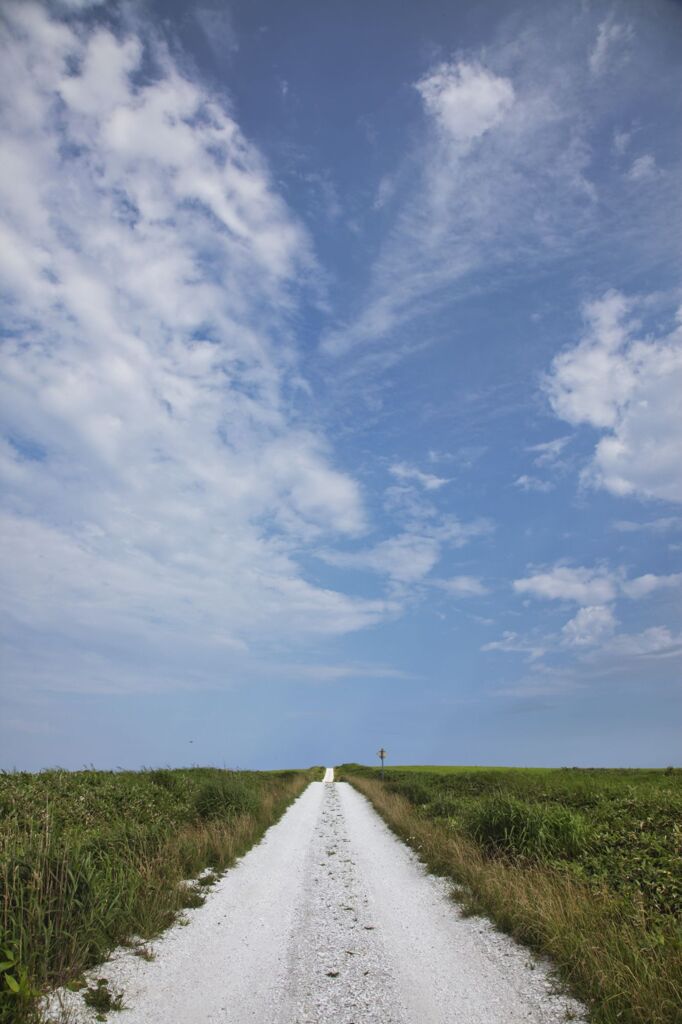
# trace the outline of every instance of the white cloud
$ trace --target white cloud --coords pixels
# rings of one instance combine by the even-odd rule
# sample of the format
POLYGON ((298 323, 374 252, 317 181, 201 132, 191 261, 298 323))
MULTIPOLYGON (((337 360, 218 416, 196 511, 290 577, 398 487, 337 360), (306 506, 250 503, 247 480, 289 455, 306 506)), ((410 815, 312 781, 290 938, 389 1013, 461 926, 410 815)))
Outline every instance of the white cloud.
POLYGON ((613 611, 607 606, 587 606, 579 609, 575 617, 565 624, 562 630, 564 644, 577 647, 592 646, 601 642, 615 630, 616 620, 613 611))
POLYGON ((572 435, 566 435, 549 441, 540 443, 526 447, 526 451, 535 454, 534 463, 537 467, 554 466, 560 458, 565 448, 571 440, 572 435))
POLYGON ((383 541, 371 548, 353 552, 329 551, 319 551, 319 557, 325 562, 339 567, 370 571, 385 576, 399 584, 414 584, 424 579, 440 560, 443 550, 449 548, 459 549, 474 538, 489 534, 493 528, 487 519, 464 523, 453 517, 445 517, 439 525, 416 525, 396 536, 383 541))
POLYGON ((387 175, 382 178, 377 189, 376 197, 373 204, 373 209, 380 210, 390 203, 395 193, 396 186, 392 177, 387 175))
POLYGON ((514 485, 525 491, 531 491, 545 493, 552 491, 555 486, 551 481, 547 481, 524 474, 515 479, 514 485))
MULTIPOLYGON (((82 63, 78 74, 64 74, 56 85, 56 91, 66 103, 71 112, 101 119, 110 115, 120 106, 127 107, 132 98, 131 93, 130 75, 139 68, 142 55, 142 46, 139 38, 129 37, 120 41, 108 30, 97 30, 91 36, 87 46, 82 52, 82 63)), ((135 125, 141 123, 138 112, 121 111, 121 117, 125 116, 128 125, 135 133, 135 125)), ((151 155, 157 139, 153 136, 145 141, 147 150, 151 155)), ((160 124, 148 119, 147 124, 158 131, 160 124)), ((103 123, 100 119, 100 124, 92 127, 100 131, 103 123)), ((175 107, 176 97, 169 97, 175 107)), ((191 111, 186 108, 183 112, 187 116, 191 111)), ((186 140, 190 133, 185 133, 186 140)))
POLYGON ((413 480, 419 484, 427 491, 438 490, 446 484, 450 482, 448 479, 429 474, 422 471, 405 463, 397 463, 389 466, 389 472, 397 479, 403 481, 408 481, 413 480))
POLYGON ((618 156, 623 156, 629 146, 632 139, 632 132, 614 130, 613 137, 613 146, 618 156))
POLYGON ((476 577, 465 575, 460 575, 445 579, 434 581, 439 588, 454 596, 460 597, 479 596, 483 596, 489 593, 487 587, 476 577))
POLYGON ((341 567, 373 571, 402 583, 413 583, 420 580, 429 573, 440 559, 440 543, 433 536, 422 536, 412 533, 405 533, 379 543, 373 548, 355 552, 324 552, 320 555, 327 563, 341 567))
POLYGON ((637 182, 650 181, 656 179, 660 173, 653 154, 644 154, 634 160, 627 173, 627 177, 632 181, 637 182))
POLYGON ((613 528, 620 532, 634 532, 643 531, 657 533, 664 533, 669 531, 682 530, 682 517, 676 516, 670 517, 659 517, 655 520, 640 522, 636 522, 624 520, 614 521, 613 528))
POLYGON ((67 10, 76 11, 81 11, 91 7, 97 7, 102 5, 107 0, 56 0, 56 4, 67 10))
POLYGON ((626 319, 634 304, 618 292, 609 292, 603 298, 586 305, 587 332, 579 343, 556 356, 544 385, 554 412, 562 419, 572 424, 587 424, 602 431, 586 480, 617 495, 633 495, 682 502, 682 418, 679 414, 679 396, 682 392, 682 321, 669 333, 658 339, 637 340, 634 334, 637 325, 626 319))
MULTIPOLYGON (((154 536, 156 528, 169 525, 169 519, 149 524, 149 537, 145 546, 131 533, 125 538, 104 531, 106 527, 90 523, 72 535, 28 518, 6 515, 2 519, 2 546, 7 591, 3 598, 3 613, 16 623, 77 640, 127 636, 137 643, 168 643, 170 637, 192 637, 192 642, 244 651, 247 642, 266 631, 269 638, 281 629, 303 634, 343 633, 378 622, 391 609, 386 601, 364 601, 307 584, 286 552, 259 542, 247 525, 222 537, 214 533, 192 538, 192 522, 181 536, 176 525, 172 536, 154 536), (125 539, 131 547, 128 557, 120 550, 125 539)), ((196 524, 205 523, 205 517, 197 513, 196 524)))
POLYGON ((500 639, 484 645, 481 650, 526 654, 542 671, 555 672, 554 667, 541 661, 547 654, 555 659, 576 658, 581 668, 572 670, 590 674, 598 667, 598 672, 629 671, 629 658, 638 657, 675 658, 682 652, 682 635, 674 634, 667 626, 657 625, 636 633, 618 633, 614 603, 618 598, 641 599, 658 590, 682 587, 682 573, 660 576, 648 574, 628 579, 623 569, 613 572, 603 567, 592 569, 581 567, 573 568, 560 564, 550 569, 513 582, 515 592, 546 600, 570 601, 580 606, 575 614, 558 632, 541 633, 537 628, 525 635, 512 631, 505 631, 500 639))
MULTIPOLYGON (((286 674, 296 680, 305 679, 315 682, 332 682, 348 679, 405 679, 410 678, 409 674, 389 666, 366 664, 301 664, 293 662, 286 666, 286 674)), ((263 667, 262 671, 270 675, 276 672, 281 673, 282 669, 281 665, 268 664, 263 667)))
POLYGON ((497 651, 504 652, 521 653, 527 655, 530 661, 534 661, 544 656, 548 652, 545 643, 535 643, 513 631, 503 631, 502 639, 490 642, 481 647, 482 652, 493 652, 497 651))
POLYGON ((213 651, 240 651, 256 637, 286 638, 359 629, 393 613, 393 604, 342 595, 307 582, 296 558, 303 543, 361 534, 366 524, 360 487, 336 467, 329 442, 302 418, 289 397, 299 375, 288 318, 314 266, 307 233, 275 191, 267 166, 216 95, 183 75, 158 39, 56 22, 38 5, 6 3, 0 141, 7 158, 0 176, 1 261, 7 296, 0 393, 4 439, 0 454, 5 502, 4 612, 14 621, 57 637, 84 637, 95 645, 114 635, 142 651, 162 636, 167 649, 200 641, 213 651))
POLYGON ((495 74, 479 64, 460 61, 456 63, 444 63, 435 68, 416 83, 427 113, 432 116, 447 139, 466 149, 487 132, 501 122, 514 103, 514 90, 510 80, 495 74))
POLYGON ((589 63, 590 70, 593 75, 599 75, 607 71, 612 63, 623 57, 626 44, 631 40, 633 33, 632 28, 629 24, 615 21, 615 15, 611 14, 600 23, 595 44, 590 54, 589 63))
POLYGON ((682 573, 679 573, 662 576, 649 573, 622 583, 622 588, 625 595, 630 598, 635 599, 647 596, 656 590, 663 589, 676 588, 682 586, 682 573))
POLYGON ((604 569, 590 569, 582 567, 574 568, 558 565, 553 568, 513 582, 514 590, 518 593, 549 600, 569 600, 585 606, 605 604, 615 599, 617 592, 617 581, 613 574, 604 569))
POLYGON ((596 427, 606 428, 615 426, 619 410, 629 399, 635 386, 634 367, 614 360, 626 340, 626 332, 622 322, 630 306, 624 296, 612 290, 600 300, 585 305, 584 313, 589 326, 586 335, 578 346, 567 350, 555 358, 546 386, 553 409, 561 418, 573 424, 587 422, 596 427))
POLYGON ((682 634, 674 634, 665 626, 655 626, 647 629, 637 634, 617 634, 605 643, 600 655, 622 657, 678 657, 682 651, 682 634))
POLYGON ((567 670, 541 661, 547 655, 577 655, 580 668, 571 668, 567 677, 577 685, 581 676, 585 678, 594 673, 594 669, 624 672, 631 670, 633 658, 677 659, 682 653, 682 634, 675 634, 666 626, 654 626, 637 633, 616 633, 617 620, 609 606, 588 606, 580 609, 576 615, 564 625, 560 634, 540 636, 523 636, 513 631, 505 631, 500 639, 481 646, 482 652, 523 653, 532 664, 534 671, 555 676, 558 671, 561 677, 567 670))
POLYGON ((658 575, 649 573, 628 580, 623 570, 613 572, 603 568, 591 569, 583 567, 570 567, 559 564, 551 568, 513 582, 514 589, 518 593, 549 600, 570 600, 582 605, 603 605, 622 595, 632 599, 642 598, 657 590, 675 588, 682 585, 682 574, 658 575))

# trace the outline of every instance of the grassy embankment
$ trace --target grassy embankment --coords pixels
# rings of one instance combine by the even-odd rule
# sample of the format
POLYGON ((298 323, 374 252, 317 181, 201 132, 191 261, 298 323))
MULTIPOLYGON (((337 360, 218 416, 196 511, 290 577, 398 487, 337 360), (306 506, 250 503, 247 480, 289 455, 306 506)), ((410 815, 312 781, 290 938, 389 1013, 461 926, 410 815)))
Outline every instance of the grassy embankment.
POLYGON ((569 988, 589 1005, 597 1024, 681 1024, 682 1012, 682 770, 624 770, 440 768, 389 768, 382 784, 377 770, 345 764, 336 772, 366 795, 391 827, 414 848, 431 869, 456 880, 465 912, 487 914, 500 928, 552 959, 569 988))
POLYGON ((175 921, 183 908, 202 904, 204 885, 181 885, 209 867, 220 873, 253 844, 312 779, 321 778, 321 770, 278 772, 235 772, 196 768, 191 769, 112 773, 95 771, 0 774, 0 1024, 33 1020, 38 993, 79 978, 83 970, 102 961, 115 946, 154 936, 175 921))

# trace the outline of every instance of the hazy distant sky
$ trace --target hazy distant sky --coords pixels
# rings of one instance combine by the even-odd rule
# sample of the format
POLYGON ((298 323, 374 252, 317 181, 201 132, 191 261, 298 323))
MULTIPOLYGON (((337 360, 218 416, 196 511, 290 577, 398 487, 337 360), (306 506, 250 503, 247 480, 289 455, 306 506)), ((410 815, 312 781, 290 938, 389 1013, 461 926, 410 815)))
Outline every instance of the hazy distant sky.
POLYGON ((0 150, 2 633, 1 767, 215 764, 261 767, 370 759, 383 743, 393 763, 661 765, 680 762, 682 727, 682 5, 666 2, 469 3, 440 0, 238 0, 228 3, 3 2, 0 150))

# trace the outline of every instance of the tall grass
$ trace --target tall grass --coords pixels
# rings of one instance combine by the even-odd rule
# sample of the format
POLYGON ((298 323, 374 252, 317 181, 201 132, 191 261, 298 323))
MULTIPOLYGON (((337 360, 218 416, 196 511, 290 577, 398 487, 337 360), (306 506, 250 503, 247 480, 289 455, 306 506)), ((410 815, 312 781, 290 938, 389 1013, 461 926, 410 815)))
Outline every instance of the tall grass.
POLYGON ((682 1020, 682 938, 678 920, 652 912, 645 903, 588 883, 551 858, 580 841, 584 823, 578 818, 529 811, 518 801, 501 797, 485 800, 460 828, 446 818, 433 818, 408 799, 377 780, 353 773, 346 778, 367 797, 396 833, 408 842, 433 871, 450 877, 462 886, 461 899, 466 912, 488 914, 501 929, 553 960, 561 977, 575 994, 589 1004, 595 1024, 679 1024, 682 1020))
POLYGON ((103 960, 114 947, 135 937, 150 938, 170 925, 184 906, 201 903, 199 892, 180 883, 209 867, 220 872, 250 847, 318 772, 236 773, 194 768, 186 771, 128 773, 66 772, 0 776, 0 950, 6 947, 15 963, 0 973, 0 1024, 33 1020, 38 993, 78 977, 83 970, 103 960))
POLYGON ((503 853, 528 859, 545 860, 572 859, 590 842, 590 828, 584 817, 570 808, 552 804, 530 803, 512 795, 499 793, 476 802, 470 807, 463 822, 463 830, 479 843, 483 849, 490 853, 503 853))

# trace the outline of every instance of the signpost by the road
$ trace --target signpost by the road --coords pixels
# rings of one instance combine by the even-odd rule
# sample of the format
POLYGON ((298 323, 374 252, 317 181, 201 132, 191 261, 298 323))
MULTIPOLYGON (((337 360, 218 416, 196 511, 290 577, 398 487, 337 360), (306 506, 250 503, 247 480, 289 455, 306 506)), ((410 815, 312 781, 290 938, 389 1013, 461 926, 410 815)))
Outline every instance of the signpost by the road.
POLYGON ((381 761, 381 778, 383 781, 384 775, 384 761, 387 755, 387 753, 383 747, 382 747, 377 754, 381 761))

